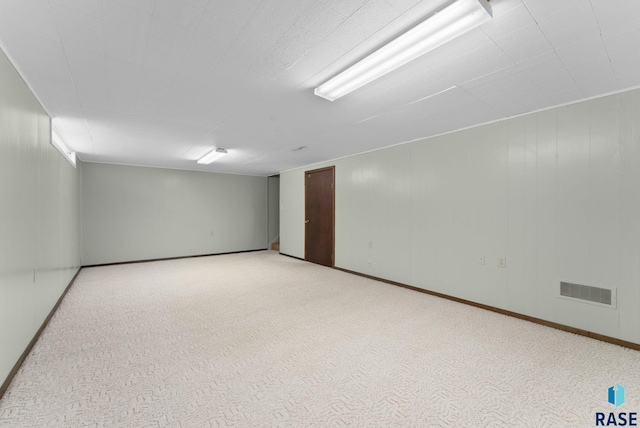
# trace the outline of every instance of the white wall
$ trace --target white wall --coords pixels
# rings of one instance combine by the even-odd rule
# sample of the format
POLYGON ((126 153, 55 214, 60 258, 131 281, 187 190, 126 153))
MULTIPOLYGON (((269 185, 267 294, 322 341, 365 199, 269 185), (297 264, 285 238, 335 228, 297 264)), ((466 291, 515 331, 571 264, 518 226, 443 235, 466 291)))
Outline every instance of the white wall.
MULTIPOLYGON (((297 169, 280 174, 280 253, 300 258, 304 258, 304 174, 305 169, 297 169)), ((338 231, 336 231, 336 236, 338 235, 338 231)))
POLYGON ((298 257, 304 257, 304 170, 334 164, 336 168, 336 266, 427 289, 629 341, 640 343, 640 90, 635 90, 368 153, 281 174, 281 252, 298 257), (558 278, 603 287, 618 287, 618 309, 607 308, 556 298, 558 278), (497 267, 499 257, 507 257, 507 268, 497 267), (478 264, 481 256, 485 256, 485 265, 478 264))
POLYGON ((267 220, 266 177, 259 177, 104 164, 84 163, 82 174, 82 265, 88 265, 259 249, 267 249, 267 220))
POLYGON ((0 383, 1 385, 79 268, 80 262, 79 174, 50 143, 50 118, 0 49, 0 383))

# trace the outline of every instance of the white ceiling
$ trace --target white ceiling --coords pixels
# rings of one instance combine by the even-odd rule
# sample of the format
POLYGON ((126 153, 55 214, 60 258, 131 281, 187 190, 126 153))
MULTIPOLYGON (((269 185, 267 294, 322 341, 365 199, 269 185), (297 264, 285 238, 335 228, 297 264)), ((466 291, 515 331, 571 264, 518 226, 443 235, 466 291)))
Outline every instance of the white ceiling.
POLYGON ((333 103, 312 94, 315 87, 447 2, 439 0, 0 0, 0 43, 51 116, 61 136, 83 161, 129 164, 260 175, 268 175, 299 166, 379 148, 640 85, 640 0, 491 0, 495 18, 475 30, 333 103), (209 166, 194 162, 214 147, 228 148, 229 155, 209 166))

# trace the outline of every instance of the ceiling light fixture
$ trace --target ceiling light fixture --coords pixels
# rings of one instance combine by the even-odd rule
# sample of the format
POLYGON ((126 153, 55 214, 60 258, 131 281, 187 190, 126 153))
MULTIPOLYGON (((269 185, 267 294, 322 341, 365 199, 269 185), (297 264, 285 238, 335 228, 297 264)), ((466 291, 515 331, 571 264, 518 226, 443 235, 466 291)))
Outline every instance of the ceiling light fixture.
POLYGON ((218 148, 211 151, 197 160, 199 164, 207 165, 219 159, 223 156, 227 154, 227 150, 218 148))
POLYGON ((76 153, 68 149, 66 145, 55 131, 52 129, 51 141, 53 146, 71 163, 74 168, 76 167, 76 153))
POLYGON ((417 25, 363 59, 326 82, 315 89, 314 94, 332 101, 345 95, 388 73, 467 32, 492 18, 492 12, 488 0, 455 0, 417 25))
POLYGON ((199 164, 209 164, 227 154, 227 150, 226 150, 222 148, 217 148, 212 151, 208 153, 201 158, 196 162, 199 164))

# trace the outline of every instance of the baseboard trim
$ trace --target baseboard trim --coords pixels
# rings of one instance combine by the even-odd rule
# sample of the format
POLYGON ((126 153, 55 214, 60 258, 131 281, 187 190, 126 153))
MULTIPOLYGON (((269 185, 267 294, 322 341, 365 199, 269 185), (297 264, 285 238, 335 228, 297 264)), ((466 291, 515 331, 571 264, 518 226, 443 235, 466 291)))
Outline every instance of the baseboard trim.
POLYGON ((498 308, 445 294, 401 283, 357 272, 342 268, 335 267, 335 269, 348 273, 400 287, 461 303, 520 319, 549 327, 583 336, 620 346, 640 351, 640 344, 619 339, 585 330, 568 326, 515 312, 498 308))
POLYGON ((82 268, 79 268, 48 315, 45 319, 40 327, 12 369, 3 383, 0 387, 0 400, 1 400, 22 365, 31 351, 35 344, 57 310, 69 290, 75 281, 82 268))
POLYGON ((126 261, 100 264, 84 265, 81 267, 86 268, 108 266, 113 266, 130 264, 155 262, 162 261, 166 261, 183 259, 215 256, 224 255, 246 253, 269 250, 266 248, 261 248, 259 249, 245 250, 228 252, 197 255, 180 256, 163 258, 149 259, 136 260, 132 261, 126 261))
POLYGON ((279 251, 279 255, 280 255, 288 257, 299 260, 303 261, 307 261, 305 259, 295 256, 280 252, 279 251))

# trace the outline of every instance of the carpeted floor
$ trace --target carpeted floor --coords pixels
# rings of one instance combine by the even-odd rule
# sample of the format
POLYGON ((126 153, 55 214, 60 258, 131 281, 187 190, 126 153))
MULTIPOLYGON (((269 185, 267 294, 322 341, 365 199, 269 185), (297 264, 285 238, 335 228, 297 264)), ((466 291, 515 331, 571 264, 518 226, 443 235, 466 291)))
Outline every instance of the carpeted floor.
POLYGON ((0 403, 0 427, 13 427, 282 426, 437 427, 595 427, 595 412, 640 412, 640 352, 605 343, 378 282, 264 251, 251 253, 84 269, 0 403), (626 387, 626 402, 617 409, 607 402, 607 389, 616 382, 626 387))

